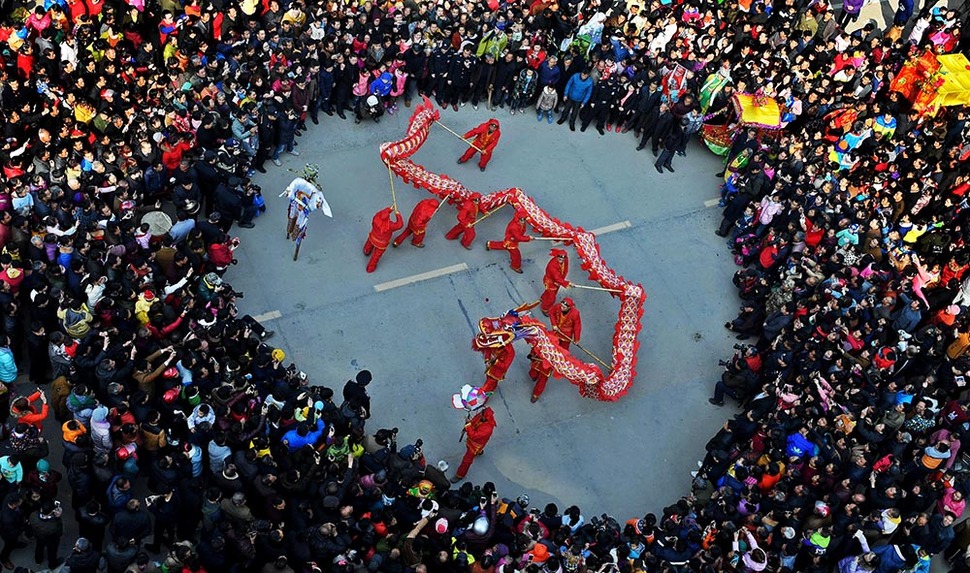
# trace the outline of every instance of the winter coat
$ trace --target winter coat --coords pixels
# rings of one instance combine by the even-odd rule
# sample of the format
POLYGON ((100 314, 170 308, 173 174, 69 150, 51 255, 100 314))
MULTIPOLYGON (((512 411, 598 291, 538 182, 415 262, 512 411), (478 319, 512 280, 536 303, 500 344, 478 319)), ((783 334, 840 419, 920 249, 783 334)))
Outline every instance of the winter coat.
POLYGON ((537 110, 545 111, 554 109, 558 102, 558 95, 554 89, 543 89, 539 96, 536 105, 537 110))
POLYGON ((460 55, 452 59, 447 69, 447 78, 454 86, 464 87, 468 86, 475 74, 477 63, 477 59, 471 56, 467 57, 460 55))
POLYGON ((529 75, 527 69, 523 69, 520 73, 516 81, 514 91, 515 95, 523 101, 530 99, 535 92, 538 84, 536 74, 529 75))
POLYGON ((318 75, 318 83, 319 97, 321 101, 328 101, 331 97, 335 81, 334 72, 322 69, 318 75))
POLYGON ((13 353, 9 347, 0 347, 0 381, 9 384, 15 381, 18 375, 18 371, 13 353))
POLYGON ((581 102, 584 107, 587 104, 591 96, 593 88, 593 82, 592 78, 588 76, 585 80, 581 77, 581 74, 577 73, 572 76, 567 83, 563 95, 564 99, 576 102, 581 102))
POLYGON ((28 518, 28 523, 31 530, 39 540, 46 540, 59 538, 63 533, 63 524, 61 518, 50 516, 42 518, 40 512, 35 512, 28 518))
POLYGON ((113 448, 113 444, 111 434, 111 426, 107 419, 108 412, 108 408, 104 406, 100 406, 93 411, 91 422, 91 439, 95 452, 99 454, 109 454, 113 448))
POLYGON ((561 68, 557 65, 550 66, 548 61, 538 68, 539 82, 541 86, 545 86, 550 85, 554 86, 558 84, 562 73, 561 68))

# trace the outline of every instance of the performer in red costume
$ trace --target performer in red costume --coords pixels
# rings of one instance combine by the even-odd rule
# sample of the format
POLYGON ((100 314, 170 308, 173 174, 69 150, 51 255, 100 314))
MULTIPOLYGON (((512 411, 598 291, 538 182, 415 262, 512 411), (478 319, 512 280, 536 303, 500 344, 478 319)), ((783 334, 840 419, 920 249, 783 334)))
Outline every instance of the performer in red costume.
POLYGON ((496 426, 493 410, 487 406, 477 414, 469 419, 464 426, 464 433, 466 437, 466 451, 458 468, 455 475, 451 480, 452 484, 463 480, 475 458, 483 453, 484 449, 491 437, 496 426))
POLYGON ((470 250, 476 234, 474 228, 474 224, 478 217, 479 211, 480 194, 474 193, 462 203, 457 216, 458 222, 445 236, 447 240, 453 240, 461 236, 461 245, 470 250))
POLYGON ((390 207, 377 211, 372 220, 372 228, 364 245, 362 252, 370 257, 366 268, 367 273, 374 272, 380 259, 385 252, 390 242, 394 232, 403 227, 403 220, 399 212, 390 207))
POLYGON ((571 285, 566 279, 568 272, 568 260, 566 251, 559 249, 553 249, 549 252, 552 256, 551 260, 547 264, 543 278, 543 285, 545 289, 540 298, 541 303, 540 308, 543 313, 548 316, 550 310, 554 305, 560 287, 567 288, 571 285))
POLYGON ((474 136, 474 140, 469 142, 471 144, 463 155, 458 159, 457 163, 461 164, 472 158, 476 152, 481 152, 481 157, 478 163, 481 171, 484 171, 501 136, 500 126, 497 119, 492 118, 464 134, 465 141, 474 136))
POLYGON ((420 248, 424 247, 423 242, 426 232, 426 228, 439 206, 439 201, 435 198, 430 198, 421 201, 415 206, 409 218, 408 223, 404 230, 393 242, 393 246, 397 247, 403 243, 408 237, 413 235, 411 242, 413 246, 420 248))
POLYGON ((548 380, 552 372, 552 364, 533 350, 528 356, 531 363, 530 365, 529 376, 535 383, 532 391, 531 402, 535 403, 544 391, 548 380))
POLYGON ((493 393, 504 378, 515 357, 515 351, 510 341, 506 344, 490 344, 486 337, 480 334, 473 339, 472 348, 483 353, 486 369, 485 374, 486 380, 480 389, 489 394, 493 393))
POLYGON ((571 298, 565 297, 561 303, 553 308, 550 313, 551 325, 559 340, 559 345, 564 349, 568 349, 571 342, 580 342, 582 326, 580 314, 571 298))
POLYGON ((504 241, 488 241, 486 244, 486 250, 508 250, 510 257, 510 266, 513 271, 520 274, 523 272, 521 268, 522 259, 518 244, 521 242, 527 242, 531 241, 531 237, 526 234, 526 226, 527 216, 525 211, 517 210, 511 221, 507 224, 504 241))

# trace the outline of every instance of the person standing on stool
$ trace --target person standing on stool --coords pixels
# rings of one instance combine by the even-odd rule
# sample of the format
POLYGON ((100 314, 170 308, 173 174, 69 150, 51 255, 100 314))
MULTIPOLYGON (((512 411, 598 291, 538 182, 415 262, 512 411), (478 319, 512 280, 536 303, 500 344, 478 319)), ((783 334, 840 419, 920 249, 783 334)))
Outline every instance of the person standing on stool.
POLYGON ((483 454, 484 449, 491 437, 496 426, 493 410, 487 406, 471 418, 464 424, 463 433, 465 437, 466 451, 458 468, 455 476, 451 479, 451 483, 456 483, 464 479, 475 458, 483 454))
POLYGON ((377 212, 372 219, 372 228, 363 247, 363 253, 370 257, 366 269, 367 274, 374 272, 380 259, 385 252, 395 232, 403 227, 403 220, 399 212, 393 207, 388 207, 377 212))
POLYGON ((486 244, 486 250, 508 250, 510 257, 510 267, 512 271, 520 274, 523 272, 521 267, 522 263, 521 253, 518 246, 520 242, 527 242, 531 241, 531 237, 526 234, 526 228, 527 216, 524 210, 516 210, 515 214, 506 227, 504 241, 488 241, 486 244))
POLYGON ((476 234, 474 226, 479 213, 480 194, 474 193, 467 199, 463 201, 457 215, 458 222, 453 228, 446 233, 445 237, 449 240, 454 240, 461 236, 461 243, 463 247, 470 250, 476 234))
POLYGON ((465 152, 457 161, 458 164, 462 164, 472 158, 476 152, 481 153, 481 157, 478 163, 481 171, 485 171, 486 167, 492 156, 492 152, 496 146, 501 136, 500 125, 497 119, 492 118, 473 129, 465 133, 463 137, 469 145, 468 149, 465 152), (470 137, 474 137, 473 141, 468 141, 470 137))

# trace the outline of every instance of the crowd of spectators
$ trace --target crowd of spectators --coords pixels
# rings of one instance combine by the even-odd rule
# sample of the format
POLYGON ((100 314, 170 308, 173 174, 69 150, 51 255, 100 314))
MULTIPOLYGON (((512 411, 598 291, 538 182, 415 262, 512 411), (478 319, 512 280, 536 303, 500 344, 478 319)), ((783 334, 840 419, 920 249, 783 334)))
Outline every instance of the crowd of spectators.
POLYGON ((888 87, 904 60, 924 50, 951 51, 960 46, 961 13, 901 1, 891 23, 858 22, 863 1, 847 0, 836 10, 823 0, 436 2, 199 1, 48 0, 14 7, 0 24, 3 129, 0 204, 0 411, 4 441, 0 464, 0 565, 11 570, 33 548, 35 562, 77 573, 162 571, 359 572, 813 571, 928 571, 930 555, 945 552, 955 571, 968 571, 963 513, 970 484, 961 451, 970 423, 965 385, 970 368, 970 258, 966 247, 967 121, 962 107, 922 117, 888 87), (377 120, 424 94, 449 107, 488 105, 516 115, 534 104, 538 121, 627 133, 659 155, 656 169, 669 168, 704 121, 724 117, 736 90, 775 99, 784 107, 781 133, 739 130, 729 148, 723 177, 724 218, 719 230, 736 254, 742 313, 726 326, 745 340, 715 388, 714 404, 735 397, 744 407, 709 444, 688 495, 656 515, 586 518, 578 507, 532 509, 527 498, 500 497, 491 483, 453 487, 436 466, 425 464, 420 441, 398 447, 396 428, 368 433, 370 372, 362 371, 338 395, 286 362, 284 352, 265 343, 273 334, 235 308, 239 293, 222 280, 240 243, 227 234, 233 224, 249 228, 262 208, 259 190, 248 178, 285 152, 298 155, 298 138, 323 114, 377 120), (70 518, 83 534, 68 552, 59 546, 70 518), (61 443, 43 438, 43 427, 60 424, 61 443))

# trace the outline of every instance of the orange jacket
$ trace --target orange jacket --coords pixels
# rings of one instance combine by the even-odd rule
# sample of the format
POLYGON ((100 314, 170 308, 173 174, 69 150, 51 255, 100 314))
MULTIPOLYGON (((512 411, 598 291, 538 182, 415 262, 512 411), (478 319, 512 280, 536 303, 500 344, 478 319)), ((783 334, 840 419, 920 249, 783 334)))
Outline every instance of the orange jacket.
POLYGON ((43 403, 39 412, 32 404, 40 399, 41 393, 37 391, 27 397, 28 404, 27 408, 21 410, 17 408, 15 403, 11 405, 10 410, 11 415, 15 418, 17 423, 24 423, 35 427, 42 431, 42 424, 48 413, 48 405, 43 403))

